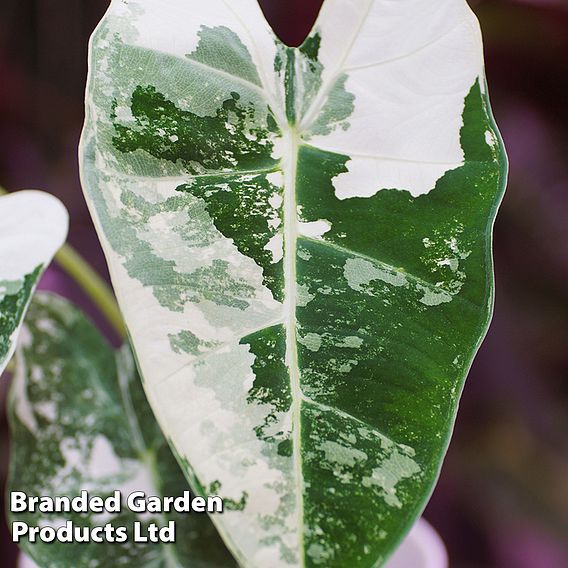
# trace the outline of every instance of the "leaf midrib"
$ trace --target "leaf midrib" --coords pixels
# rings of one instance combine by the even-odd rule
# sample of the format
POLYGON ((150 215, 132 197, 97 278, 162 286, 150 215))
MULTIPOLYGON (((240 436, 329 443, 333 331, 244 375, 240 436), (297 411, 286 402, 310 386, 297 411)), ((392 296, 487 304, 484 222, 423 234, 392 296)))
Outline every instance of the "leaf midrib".
POLYGON ((301 388, 300 373, 298 361, 296 308, 297 304, 297 279, 296 268, 298 229, 298 221, 296 195, 296 185, 298 158, 301 138, 294 126, 289 125, 285 133, 286 139, 286 154, 283 160, 284 184, 284 256, 283 260, 284 268, 284 324, 286 335, 286 362, 289 372, 292 403, 291 407, 292 421, 292 449, 294 468, 294 476, 299 487, 296 493, 296 501, 298 528, 299 559, 301 566, 305 566, 304 533, 302 529, 304 525, 304 488, 301 434, 301 415, 303 395, 301 388))

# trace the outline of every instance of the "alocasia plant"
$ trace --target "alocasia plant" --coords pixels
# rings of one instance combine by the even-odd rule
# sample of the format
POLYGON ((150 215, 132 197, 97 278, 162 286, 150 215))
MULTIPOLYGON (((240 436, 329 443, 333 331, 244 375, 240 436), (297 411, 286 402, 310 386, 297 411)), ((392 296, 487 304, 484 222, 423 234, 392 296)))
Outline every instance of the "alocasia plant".
MULTIPOLYGON (((29 495, 76 497, 82 490, 105 497, 120 489, 127 495, 132 491, 144 491, 149 495, 177 496, 187 489, 186 481, 148 407, 130 350, 127 345, 115 353, 83 314, 66 300, 52 294, 38 293, 31 304, 18 345, 9 409, 13 445, 9 491, 22 491, 29 495)), ((77 542, 31 543, 23 537, 21 547, 43 568, 110 566, 139 567, 161 566, 172 568, 229 568, 236 565, 206 515, 191 514, 136 515, 125 507, 121 514, 47 514, 39 511, 10 514, 10 522, 22 521, 31 526, 64 526, 68 520, 75 524, 76 530, 86 531, 108 523, 127 527, 132 535, 132 522, 138 521, 146 525, 152 521, 163 527, 170 520, 176 521, 176 544, 152 544, 77 542)))
POLYGON ((37 191, 21 191, 16 193, 0 197, 0 374, 3 372, 13 353, 18 332, 33 292, 42 273, 66 238, 68 227, 68 215, 63 205, 54 197, 49 194, 37 191))
POLYGON ((423 508, 437 476, 448 443, 464 379, 489 322, 492 302, 491 230, 506 178, 505 154, 488 105, 478 24, 464 0, 353 1, 326 0, 311 33, 299 48, 288 48, 276 38, 255 0, 162 0, 114 0, 92 39, 86 121, 81 150, 83 187, 107 256, 115 289, 131 336, 149 400, 195 491, 221 494, 231 509, 213 521, 240 564, 253 567, 304 566, 368 567, 382 564, 423 508))

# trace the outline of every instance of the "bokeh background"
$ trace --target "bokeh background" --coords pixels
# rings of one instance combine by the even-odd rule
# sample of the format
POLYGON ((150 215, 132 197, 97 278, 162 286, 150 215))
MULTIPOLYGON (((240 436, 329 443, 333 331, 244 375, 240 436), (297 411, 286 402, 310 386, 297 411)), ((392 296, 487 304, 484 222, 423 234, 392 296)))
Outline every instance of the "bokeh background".
MULTIPOLYGON (((449 551, 451 568, 568 568, 568 0, 470 0, 484 30, 487 70, 494 113, 506 143, 511 165, 509 188, 495 227, 496 306, 493 324, 473 366, 464 394, 453 441, 437 488, 425 515, 444 538, 449 551)), ((87 39, 108 5, 106 0, 0 0, 0 184, 9 190, 40 187, 63 199, 71 214, 70 242, 105 276, 105 263, 81 193, 76 156, 83 115, 87 39)), ((269 20, 282 39, 293 46, 300 43, 317 15, 322 0, 259 0, 269 20)), ((60 292, 82 305, 115 342, 110 331, 75 285, 54 266, 45 276, 41 286, 60 292)), ((0 482, 3 488, 8 464, 9 442, 4 409, 7 381, 0 384, 0 482)), ((14 568, 17 554, 3 520, 0 529, 0 566, 14 568)))

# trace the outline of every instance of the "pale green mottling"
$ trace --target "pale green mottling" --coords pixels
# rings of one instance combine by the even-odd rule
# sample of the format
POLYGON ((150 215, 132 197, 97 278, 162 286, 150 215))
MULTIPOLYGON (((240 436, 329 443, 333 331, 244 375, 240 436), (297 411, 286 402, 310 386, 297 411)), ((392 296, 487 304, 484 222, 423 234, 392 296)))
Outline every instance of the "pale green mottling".
MULTIPOLYGON (((363 462, 367 460, 367 454, 353 447, 348 447, 333 441, 327 441, 320 445, 325 454, 325 459, 333 465, 353 467, 359 462, 363 462)), ((355 443, 356 441, 351 442, 355 443)))
POLYGON ((298 341, 308 349, 313 352, 318 352, 322 344, 322 336, 318 334, 314 333, 307 333, 308 334, 298 336, 298 341))
POLYGON ((351 348, 356 349, 360 348, 363 344, 363 339, 357 336, 346 336, 341 339, 341 341, 335 344, 338 347, 351 348))
POLYGON ((420 468, 416 462, 410 457, 402 453, 395 452, 381 463, 379 467, 373 469, 371 477, 363 477, 362 484, 366 487, 378 487, 383 491, 382 495, 388 505, 398 508, 402 508, 402 503, 398 497, 396 491, 396 487, 401 480, 408 478, 420 473, 420 468))
POLYGON ((297 307, 306 307, 309 303, 315 296, 314 294, 310 293, 308 286, 304 285, 299 285, 297 289, 297 307))
POLYGON ((349 258, 345 261, 344 274, 349 286, 356 291, 363 291, 370 295, 374 294, 366 288, 373 280, 380 280, 395 287, 406 286, 408 282, 405 274, 403 273, 381 267, 377 264, 361 258, 349 258))

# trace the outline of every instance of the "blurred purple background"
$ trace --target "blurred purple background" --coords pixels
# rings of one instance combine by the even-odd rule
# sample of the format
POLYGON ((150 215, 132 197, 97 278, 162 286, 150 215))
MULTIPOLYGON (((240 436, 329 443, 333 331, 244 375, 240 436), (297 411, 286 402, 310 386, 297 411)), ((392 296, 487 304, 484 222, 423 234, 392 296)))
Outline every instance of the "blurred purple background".
MULTIPOLYGON (((447 542, 452 568, 568 568, 568 0, 471 0, 484 31, 488 77, 494 113, 506 143, 511 163, 510 185, 495 228, 497 296, 494 322, 471 372, 464 394, 454 437, 438 487, 425 514, 447 542)), ((10 190, 40 187, 62 198, 71 213, 70 242, 106 277, 105 263, 79 187, 76 153, 82 121, 87 39, 108 5, 105 0, 1 0, 0 11, 0 184, 10 190)), ((322 0, 260 0, 275 30, 289 44, 298 44, 311 26, 322 0)), ((55 267, 47 273, 42 286, 60 291, 86 308, 107 333, 111 333, 73 283, 55 267)), ((8 438, 3 407, 7 381, 0 383, 1 404, 0 475, 3 487, 8 461, 8 438)), ((15 567, 15 552, 4 524, 0 528, 0 562, 3 568, 15 567)))

